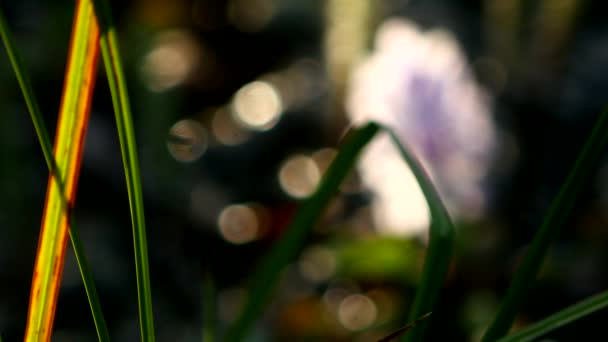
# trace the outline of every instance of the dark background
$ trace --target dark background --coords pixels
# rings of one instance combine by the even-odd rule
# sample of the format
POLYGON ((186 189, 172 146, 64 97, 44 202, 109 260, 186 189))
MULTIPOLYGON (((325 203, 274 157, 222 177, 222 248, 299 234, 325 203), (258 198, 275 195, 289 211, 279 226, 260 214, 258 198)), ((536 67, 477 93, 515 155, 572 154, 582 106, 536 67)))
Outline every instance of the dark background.
MULTIPOLYGON (((298 204, 282 190, 276 175, 285 160, 296 153, 311 153, 325 147, 335 147, 348 123, 341 108, 341 91, 329 77, 324 41, 327 30, 325 10, 328 1, 235 1, 113 1, 113 9, 126 70, 139 149, 146 214, 156 329, 158 341, 199 341, 202 322, 201 278, 210 273, 218 291, 218 325, 220 333, 234 317, 247 279, 256 273, 256 262, 271 247, 298 204), (305 65, 304 81, 310 83, 298 104, 286 109, 274 128, 262 132, 241 130, 243 141, 234 145, 223 145, 212 131, 213 116, 224 108, 242 86, 295 65, 305 65), (195 66, 175 85, 152 90, 144 68, 148 54, 162 42, 185 38, 188 48, 196 50, 195 66), (216 219, 223 207, 238 203, 254 203, 264 232, 246 244, 232 244, 221 236, 216 219), (192 162, 179 162, 167 150, 171 125, 182 119, 197 120, 205 130, 204 154, 192 162), (253 25, 266 6, 272 9, 266 23, 253 25)), ((477 341, 495 311, 519 260, 605 103, 608 92, 608 28, 605 23, 608 4, 603 1, 578 1, 578 15, 571 20, 557 9, 569 1, 503 1, 502 5, 522 3, 513 31, 497 18, 509 18, 507 11, 490 11, 501 1, 378 0, 369 35, 383 19, 395 15, 409 18, 424 28, 444 27, 455 35, 480 82, 493 96, 492 116, 501 134, 496 162, 488 176, 492 194, 488 210, 480 220, 461 224, 455 258, 431 325, 429 340, 477 341), (493 60, 492 68, 479 62, 482 58, 493 60), (510 33, 512 41, 495 40, 510 33)), ((307 246, 324 246, 343 266, 327 279, 312 280, 301 274, 296 262, 285 273, 272 305, 255 330, 251 341, 279 340, 372 341, 401 326, 415 287, 423 251, 420 241, 376 237, 365 209, 373 199, 359 183, 355 191, 341 193, 338 206, 315 229, 307 246), (352 331, 342 325, 326 302, 331 289, 364 294, 376 304, 377 317, 369 327, 352 331), (409 259, 372 258, 388 247, 409 259), (378 263, 370 267, 357 261, 370 258, 378 263)), ((77 198, 76 219, 96 281, 111 336, 118 341, 136 341, 139 333, 129 208, 111 101, 103 68, 100 64, 77 198)), ((25 326, 30 284, 48 174, 25 104, 5 53, 0 53, 0 286, 0 332, 6 341, 21 340, 25 326)), ((606 165, 602 162, 589 180, 548 259, 515 325, 523 326, 604 289, 608 284, 606 271, 608 231, 606 165)), ((1 4, 30 73, 49 131, 54 132, 61 94, 74 2, 21 0, 1 4)), ((70 246, 55 321, 54 341, 95 340, 95 333, 86 297, 70 246)), ((603 336, 607 312, 600 311, 547 336, 556 341, 586 340, 585 336, 603 336)))

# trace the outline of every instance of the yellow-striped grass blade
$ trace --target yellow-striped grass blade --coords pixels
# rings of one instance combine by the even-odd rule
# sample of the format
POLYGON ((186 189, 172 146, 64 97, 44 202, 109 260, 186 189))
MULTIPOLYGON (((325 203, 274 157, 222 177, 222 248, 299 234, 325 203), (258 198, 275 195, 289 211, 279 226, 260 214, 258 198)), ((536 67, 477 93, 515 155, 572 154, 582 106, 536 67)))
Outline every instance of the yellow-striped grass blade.
POLYGON ((49 341, 51 333, 63 266, 69 227, 70 212, 73 208, 86 128, 88 120, 95 78, 97 60, 99 53, 99 27, 90 1, 77 0, 68 59, 65 75, 64 87, 56 133, 54 151, 57 167, 50 175, 48 179, 47 191, 30 297, 30 303, 25 337, 25 341, 49 341), (59 181, 63 183, 65 193, 61 192, 59 181))

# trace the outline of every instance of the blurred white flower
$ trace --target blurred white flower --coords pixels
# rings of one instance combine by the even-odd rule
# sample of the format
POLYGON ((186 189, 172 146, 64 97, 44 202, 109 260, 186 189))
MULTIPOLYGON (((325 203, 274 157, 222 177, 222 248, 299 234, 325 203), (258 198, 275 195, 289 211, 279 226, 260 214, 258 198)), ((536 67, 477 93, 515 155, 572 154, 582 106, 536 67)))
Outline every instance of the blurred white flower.
MULTIPOLYGON (((489 115, 490 109, 487 97, 475 81, 457 42, 448 32, 441 30, 422 32, 411 22, 401 19, 390 19, 381 25, 375 37, 375 51, 353 72, 347 97, 347 111, 354 125, 358 125, 373 120, 391 127, 401 139, 420 159, 436 185, 453 218, 474 219, 483 213, 486 200, 482 184, 495 146, 495 128, 489 115)), ((374 192, 373 213, 378 229, 402 235, 409 235, 426 230, 430 221, 428 208, 416 180, 386 135, 381 135, 371 143, 362 156, 359 167, 364 183, 374 192)))

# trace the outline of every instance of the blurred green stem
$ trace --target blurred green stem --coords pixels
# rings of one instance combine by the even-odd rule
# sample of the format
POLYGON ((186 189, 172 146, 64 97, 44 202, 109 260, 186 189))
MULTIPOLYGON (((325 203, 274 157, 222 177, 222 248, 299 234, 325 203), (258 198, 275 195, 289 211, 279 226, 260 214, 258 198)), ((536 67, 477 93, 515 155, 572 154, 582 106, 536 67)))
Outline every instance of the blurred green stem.
POLYGON ((263 308, 277 284, 280 273, 298 254, 311 228, 321 215, 338 189, 344 179, 353 166, 360 151, 374 136, 380 127, 375 124, 369 124, 363 127, 353 130, 341 146, 334 160, 329 167, 319 187, 310 197, 302 202, 291 223, 287 228, 282 237, 262 260, 254 275, 247 297, 247 301, 240 315, 228 330, 225 341, 230 342, 239 342, 244 340, 249 330, 261 313, 263 308))
POLYGON ((608 140, 608 110, 604 110, 598 119, 574 166, 551 206, 540 228, 526 254, 509 288, 496 316, 483 338, 482 342, 492 342, 505 335, 511 326, 514 319, 525 299, 528 292, 536 278, 537 274, 551 243, 557 236, 564 221, 568 216, 584 183, 589 177, 597 163, 608 140))
MULTIPOLYGON (((339 149, 338 153, 328 169, 320 185, 314 194, 302 203, 282 238, 262 261, 260 268, 256 270, 246 304, 241 314, 228 331, 226 342, 242 341, 262 310, 277 282, 281 271, 296 257, 304 242, 308 233, 325 209, 347 175, 352 169, 361 151, 373 138, 381 128, 387 132, 397 146, 403 159, 407 162, 417 179, 428 202, 432 218, 432 224, 430 230, 430 240, 420 285, 410 315, 413 320, 432 310, 447 271, 451 253, 454 229, 446 210, 429 178, 420 164, 402 144, 391 130, 371 121, 366 126, 352 130, 339 149)), ((412 341, 422 338, 426 322, 421 322, 423 326, 412 331, 408 338, 412 341)))
POLYGON ((599 294, 595 295, 556 313, 538 322, 524 328, 508 336, 502 338, 497 342, 522 342, 531 341, 578 319, 593 313, 608 306, 608 290, 599 294))
POLYGON ((11 32, 8 26, 2 9, 0 9, 0 34, 4 43, 12 67, 14 71, 23 95, 41 147, 47 166, 52 173, 55 168, 55 164, 51 145, 49 135, 44 122, 43 117, 36 100, 34 94, 26 69, 19 54, 11 32))

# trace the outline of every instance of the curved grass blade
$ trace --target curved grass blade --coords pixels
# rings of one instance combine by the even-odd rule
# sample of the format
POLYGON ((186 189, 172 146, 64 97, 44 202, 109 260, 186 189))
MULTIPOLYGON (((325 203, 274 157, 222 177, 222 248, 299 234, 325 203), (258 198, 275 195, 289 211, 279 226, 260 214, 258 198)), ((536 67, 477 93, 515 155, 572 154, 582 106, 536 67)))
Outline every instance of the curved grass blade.
MULTIPOLYGON (((424 314, 432 311, 440 290, 447 274, 453 246, 455 229, 447 211, 441 200, 439 195, 432 182, 422 166, 413 153, 409 152, 392 130, 387 127, 383 127, 412 171, 417 180, 427 202, 431 218, 431 222, 429 234, 429 242, 420 281, 408 319, 412 321, 424 314)), ((428 324, 428 320, 421 323, 419 328, 415 329, 405 336, 405 341, 421 341, 428 324)))
POLYGON ((50 340, 60 282, 63 266, 71 213, 74 203, 86 128, 89 114, 97 62, 99 29, 92 14, 93 8, 84 1, 77 1, 67 68, 57 130, 54 152, 57 164, 55 171, 49 175, 47 193, 35 265, 25 337, 25 341, 46 341, 50 340))
POLYGON ((583 185, 601 156, 602 152, 608 141, 608 110, 604 110, 598 119, 574 166, 553 202, 540 228, 526 254, 509 288, 496 316, 487 331, 482 341, 487 342, 495 341, 506 334, 509 329, 531 286, 535 280, 537 274, 551 243, 557 236, 564 221, 568 216, 583 185))
MULTIPOLYGON (((0 8, 0 34, 2 38, 23 94, 41 146, 50 174, 55 175, 56 163, 53 154, 49 135, 36 99, 24 65, 23 64, 2 11, 0 8)), ((90 306, 99 341, 109 341, 109 335, 94 282, 92 274, 88 265, 83 245, 79 237, 77 228, 73 217, 70 217, 70 223, 69 234, 90 306)), ((55 177, 61 192, 65 194, 63 183, 61 180, 55 177)), ((68 206, 65 196, 62 196, 64 206, 68 206)))
MULTIPOLYGON (((367 145, 381 128, 389 133, 398 147, 402 156, 411 168, 418 181, 429 204, 433 222, 431 226, 430 239, 427 259, 425 263, 421 284, 415 300, 411 314, 415 319, 431 309, 447 271, 453 237, 453 227, 445 209, 428 177, 414 157, 400 144, 391 130, 376 123, 371 122, 360 128, 354 129, 341 146, 336 157, 328 169, 315 193, 303 202, 283 236, 263 260, 253 279, 247 302, 240 316, 228 331, 225 341, 241 341, 255 321, 276 285, 280 271, 296 257, 310 229, 320 216, 348 173, 353 167, 361 150, 367 145)), ((414 335, 417 339, 421 334, 414 335)))
MULTIPOLYGON (((141 334, 144 341, 155 341, 152 303, 144 213, 143 198, 141 184, 138 158, 130 105, 115 29, 107 1, 101 0, 95 0, 95 11, 101 27, 100 45, 113 103, 117 125, 128 191, 133 230, 139 313, 141 334)), ((89 3, 93 3, 93 0, 84 0, 89 3)))
POLYGON ((558 312, 538 322, 524 328, 512 334, 502 338, 496 342, 524 342, 533 340, 574 321, 604 308, 608 307, 608 290, 582 301, 558 312))

